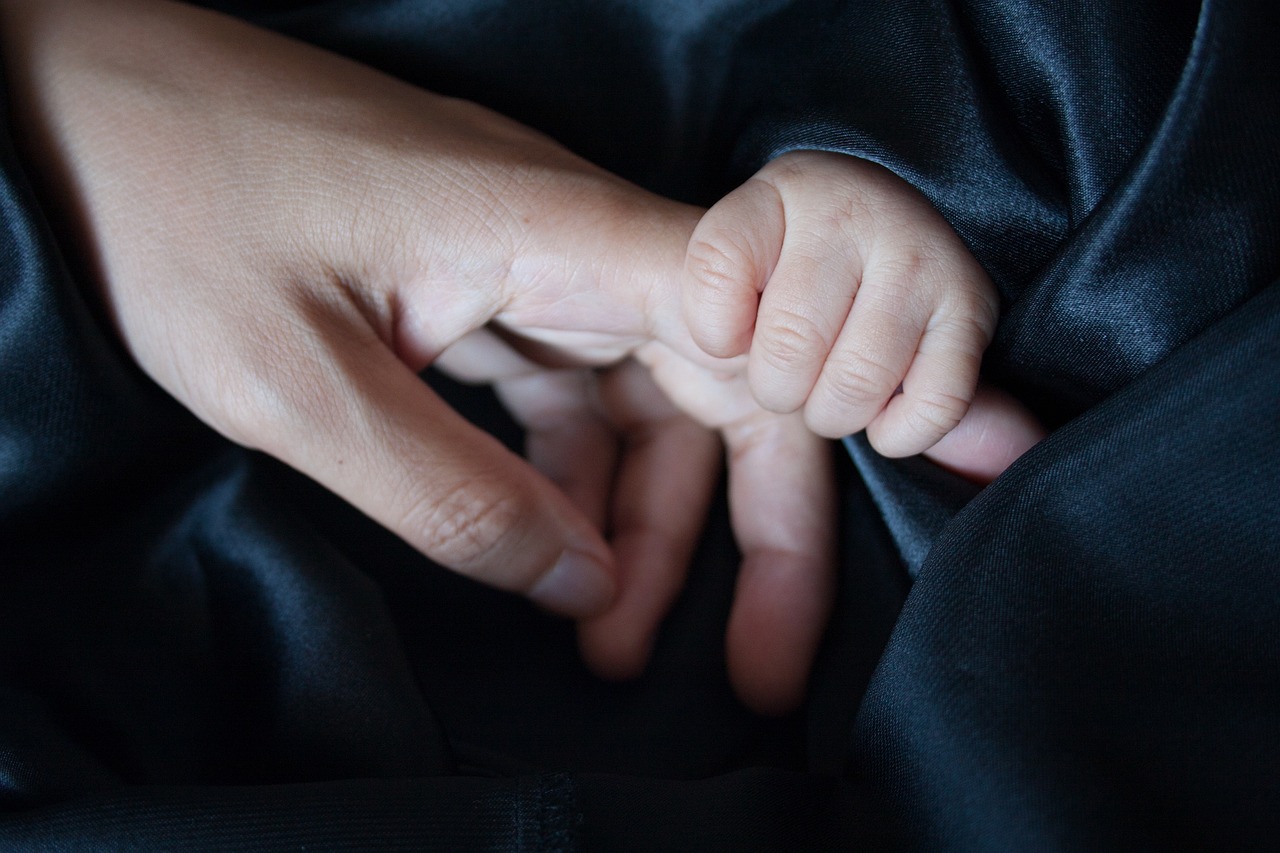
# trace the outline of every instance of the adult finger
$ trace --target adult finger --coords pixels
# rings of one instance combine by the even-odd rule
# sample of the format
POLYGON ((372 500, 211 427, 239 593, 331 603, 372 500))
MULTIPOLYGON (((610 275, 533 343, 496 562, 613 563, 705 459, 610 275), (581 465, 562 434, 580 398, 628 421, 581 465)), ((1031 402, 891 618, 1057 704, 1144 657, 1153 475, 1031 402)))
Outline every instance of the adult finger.
POLYGON ((540 369, 500 339, 481 330, 448 349, 437 365, 468 381, 498 380, 495 386, 506 407, 526 430, 526 453, 530 461, 560 487, 599 529, 608 529, 616 563, 618 594, 612 609, 580 624, 580 644, 585 661, 603 678, 624 679, 638 676, 648 661, 659 624, 682 587, 706 515, 719 468, 720 445, 714 433, 681 414, 661 392, 645 369, 631 360, 602 372, 540 369))
POLYGON ((1030 411, 1010 395, 992 385, 980 384, 966 415, 954 429, 923 454, 940 465, 980 484, 990 483, 1020 456, 1045 437, 1046 431, 1030 411))
POLYGON ((455 341, 431 362, 431 366, 459 382, 470 384, 490 384, 512 379, 531 376, 544 372, 546 368, 530 360, 489 329, 483 327, 474 330, 455 341))
POLYGON ((612 428, 601 416, 595 403, 594 372, 582 369, 549 370, 497 382, 494 387, 502 402, 525 431, 525 455, 529 462, 556 485, 599 531, 605 530, 618 455, 618 443, 612 428))
POLYGON ((619 593, 612 609, 579 624, 579 641, 584 659, 602 677, 620 679, 638 676, 648 661, 659 625, 682 587, 713 495, 720 463, 720 443, 713 433, 677 411, 656 387, 647 372, 634 362, 627 362, 602 375, 599 388, 602 410, 622 435, 622 451, 609 514, 610 540, 617 563, 619 593))
POLYGON ((594 372, 587 369, 552 369, 536 364, 486 327, 474 331, 452 344, 432 365, 459 382, 490 383, 506 410, 525 431, 524 451, 527 461, 555 484, 598 530, 604 531, 617 456, 617 441, 611 426, 602 419, 596 399, 594 372))
POLYGON ((732 522, 743 556, 726 639, 729 672, 736 691, 747 706, 766 714, 786 713, 802 700, 812 662, 833 606, 835 587, 835 489, 829 443, 813 435, 798 416, 764 415, 723 430, 729 453, 729 494, 732 522))

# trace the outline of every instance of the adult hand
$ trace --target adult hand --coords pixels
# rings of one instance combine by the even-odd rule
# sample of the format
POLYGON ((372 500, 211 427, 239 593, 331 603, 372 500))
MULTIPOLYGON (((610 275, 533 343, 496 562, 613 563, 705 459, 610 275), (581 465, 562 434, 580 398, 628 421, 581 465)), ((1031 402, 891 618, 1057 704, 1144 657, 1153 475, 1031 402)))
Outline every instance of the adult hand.
MULTIPOLYGON (((494 382, 505 404, 527 430, 526 451, 531 461, 552 478, 599 528, 609 528, 622 583, 618 600, 606 613, 580 623, 580 644, 586 661, 604 678, 630 678, 644 669, 660 622, 690 571, 689 560, 709 502, 720 448, 682 412, 719 431, 729 450, 729 496, 733 527, 744 557, 726 639, 727 658, 734 687, 746 704, 764 713, 785 713, 801 699, 835 593, 834 490, 828 444, 804 427, 801 414, 782 416, 764 412, 753 400, 741 362, 722 372, 693 362, 657 341, 640 346, 636 358, 650 369, 648 373, 631 360, 606 371, 551 370, 525 357, 490 330, 479 330, 446 351, 436 364, 457 378, 477 382, 494 382)), ((969 413, 951 433, 924 455, 975 482, 988 483, 1042 436, 1042 428, 1018 402, 990 386, 980 386, 969 413)))
MULTIPOLYGON (((832 512, 826 450, 796 421, 741 408, 750 399, 718 365, 688 360, 696 352, 679 317, 678 281, 687 242, 701 211, 654 197, 588 164, 547 138, 474 105, 431 95, 346 60, 203 10, 158 0, 15 0, 0 7, 10 87, 33 161, 74 224, 123 339, 143 369, 205 421, 234 441, 273 454, 322 483, 440 563, 581 620, 587 659, 603 672, 634 672, 684 570, 715 469, 711 440, 664 407, 631 368, 619 369, 604 422, 631 438, 609 511, 614 530, 642 532, 615 538, 616 557, 601 537, 600 474, 590 500, 569 484, 572 500, 534 469, 458 417, 418 379, 417 372, 489 322, 582 363, 610 363, 636 351, 676 401, 723 433, 730 447, 734 521, 746 558, 729 638, 731 664, 739 690, 755 707, 777 711, 796 701, 830 601, 832 512), (674 518, 665 472, 680 472, 693 505, 674 518)), ((545 451, 535 430, 532 454, 548 470, 572 431, 554 430, 545 451)), ((612 460, 573 461, 572 472, 612 470, 612 460)))
POLYGON ((633 359, 604 371, 550 370, 523 356, 490 331, 481 329, 447 351, 436 364, 459 379, 494 383, 505 404, 526 429, 528 458, 553 479, 597 526, 610 529, 620 583, 618 599, 606 613, 580 622, 579 639, 585 660, 599 675, 620 680, 638 675, 646 664, 661 620, 683 586, 714 487, 721 449, 706 428, 718 430, 728 449, 730 518, 743 556, 726 639, 731 681, 745 703, 763 713, 784 713, 801 700, 811 664, 827 622, 835 588, 834 486, 829 443, 808 431, 799 415, 780 416, 763 411, 752 399, 742 371, 722 371, 694 363, 657 341, 642 345, 633 359))
MULTIPOLYGON (((75 227, 120 333, 141 368, 212 427, 241 444, 266 451, 313 477, 444 565, 502 588, 520 591, 552 610, 580 618, 602 611, 616 595, 612 555, 598 532, 547 479, 462 419, 427 389, 416 374, 450 343, 485 323, 517 296, 554 300, 557 287, 581 290, 596 272, 577 258, 616 258, 608 208, 648 202, 652 198, 578 159, 548 139, 479 107, 431 95, 336 56, 194 7, 153 0, 36 0, 3 4, 4 55, 29 157, 75 227)), ((621 342, 596 357, 618 359, 628 346, 621 342)))

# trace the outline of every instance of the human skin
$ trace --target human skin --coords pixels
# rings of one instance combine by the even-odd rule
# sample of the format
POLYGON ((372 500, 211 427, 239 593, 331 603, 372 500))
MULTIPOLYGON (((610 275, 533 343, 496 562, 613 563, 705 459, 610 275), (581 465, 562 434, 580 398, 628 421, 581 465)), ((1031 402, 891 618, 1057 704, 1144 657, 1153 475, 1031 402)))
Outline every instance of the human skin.
MULTIPOLYGON (((440 564, 579 620, 583 657, 602 675, 626 678, 642 669, 658 624, 681 585, 720 463, 716 431, 727 447, 732 518, 744 559, 727 637, 730 675, 744 701, 763 712, 781 712, 798 702, 829 610, 834 582, 833 494, 827 445, 804 425, 803 413, 771 413, 754 402, 742 362, 709 357, 691 336, 681 306, 687 246, 704 211, 656 197, 587 163, 540 134, 471 104, 432 95, 341 58, 213 13, 159 0, 13 0, 0 6, 9 83, 28 157, 70 228, 122 338, 141 368, 209 425, 233 441, 271 454, 317 480, 440 564), (469 378, 492 380, 530 432, 530 455, 545 475, 458 417, 416 375, 432 363, 469 378), (617 365, 599 373, 578 365, 617 365)), ((997 397, 937 445, 943 463, 1003 458, 1021 444, 981 423, 1007 424, 997 397)))
POLYGON ((995 331, 1000 306, 995 286, 939 213, 909 185, 883 167, 850 156, 817 151, 792 151, 771 161, 743 185, 714 205, 700 220, 687 251, 683 305, 693 338, 707 354, 720 357, 748 356, 747 374, 753 397, 768 410, 781 413, 802 411, 807 425, 817 434, 835 438, 865 430, 872 447, 888 457, 908 456, 927 451, 962 421, 976 392, 982 356, 995 331))

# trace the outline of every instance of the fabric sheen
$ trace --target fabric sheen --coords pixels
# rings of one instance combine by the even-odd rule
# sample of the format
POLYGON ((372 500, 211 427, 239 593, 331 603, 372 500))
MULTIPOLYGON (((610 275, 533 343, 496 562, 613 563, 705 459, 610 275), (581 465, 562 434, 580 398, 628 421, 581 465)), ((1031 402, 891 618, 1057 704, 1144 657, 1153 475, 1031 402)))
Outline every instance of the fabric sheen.
MULTIPOLYGON (((942 212, 1001 288, 1004 315, 984 373, 1035 409, 1053 435, 982 491, 919 460, 885 461, 854 436, 841 459, 842 588, 805 708, 786 720, 760 720, 735 703, 724 674, 723 634, 736 558, 723 505, 712 515, 687 590, 664 625, 650 670, 634 685, 602 684, 579 663, 570 626, 443 571, 282 465, 224 442, 151 384, 130 361, 65 257, 75 254, 30 186, 6 123, 0 179, 0 850, 344 850, 1263 849, 1280 837, 1280 67, 1280 7, 1270 0, 1052 3, 1045 0, 733 0, 233 2, 203 3, 363 61, 431 90, 473 99, 539 128, 600 165, 665 195, 707 205, 785 150, 826 149, 878 161, 918 187, 942 212)), ((432 378, 458 407, 515 446, 520 436, 487 394, 432 378)))

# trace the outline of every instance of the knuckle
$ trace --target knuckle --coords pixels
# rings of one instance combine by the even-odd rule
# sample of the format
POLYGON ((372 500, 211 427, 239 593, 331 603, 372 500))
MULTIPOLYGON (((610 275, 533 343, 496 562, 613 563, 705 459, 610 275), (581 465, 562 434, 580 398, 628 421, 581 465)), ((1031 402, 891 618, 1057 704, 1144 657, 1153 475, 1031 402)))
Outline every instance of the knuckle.
POLYGON ((714 238, 695 235, 689 244, 686 257, 686 271, 699 288, 698 297, 728 301, 739 295, 740 290, 751 283, 747 279, 751 264, 750 252, 723 233, 714 238))
POLYGON ((927 244, 922 239, 903 243, 896 255, 885 259, 880 267, 887 275, 900 281, 909 282, 918 279, 937 252, 935 248, 927 244))
POLYGON ((828 369, 824 386, 834 408, 845 410, 860 410, 883 401, 891 395, 899 383, 898 373, 861 353, 842 352, 833 354, 828 363, 828 369))
POLYGON ((791 373, 801 372, 823 358, 829 346, 819 325, 812 319, 795 311, 774 309, 770 311, 759 331, 758 343, 763 358, 772 367, 782 372, 791 373))
POLYGON ((511 566, 500 563, 505 545, 533 510, 523 496, 515 491, 491 486, 477 488, 476 482, 464 482, 443 495, 433 494, 422 495, 411 501, 401 520, 401 529, 411 532, 420 548, 435 560, 462 574, 509 588, 523 585, 527 578, 511 577, 511 566))
POLYGON ((955 427, 967 412, 969 402, 966 398, 940 391, 928 393, 912 400, 905 414, 906 423, 916 434, 940 438, 955 427))

